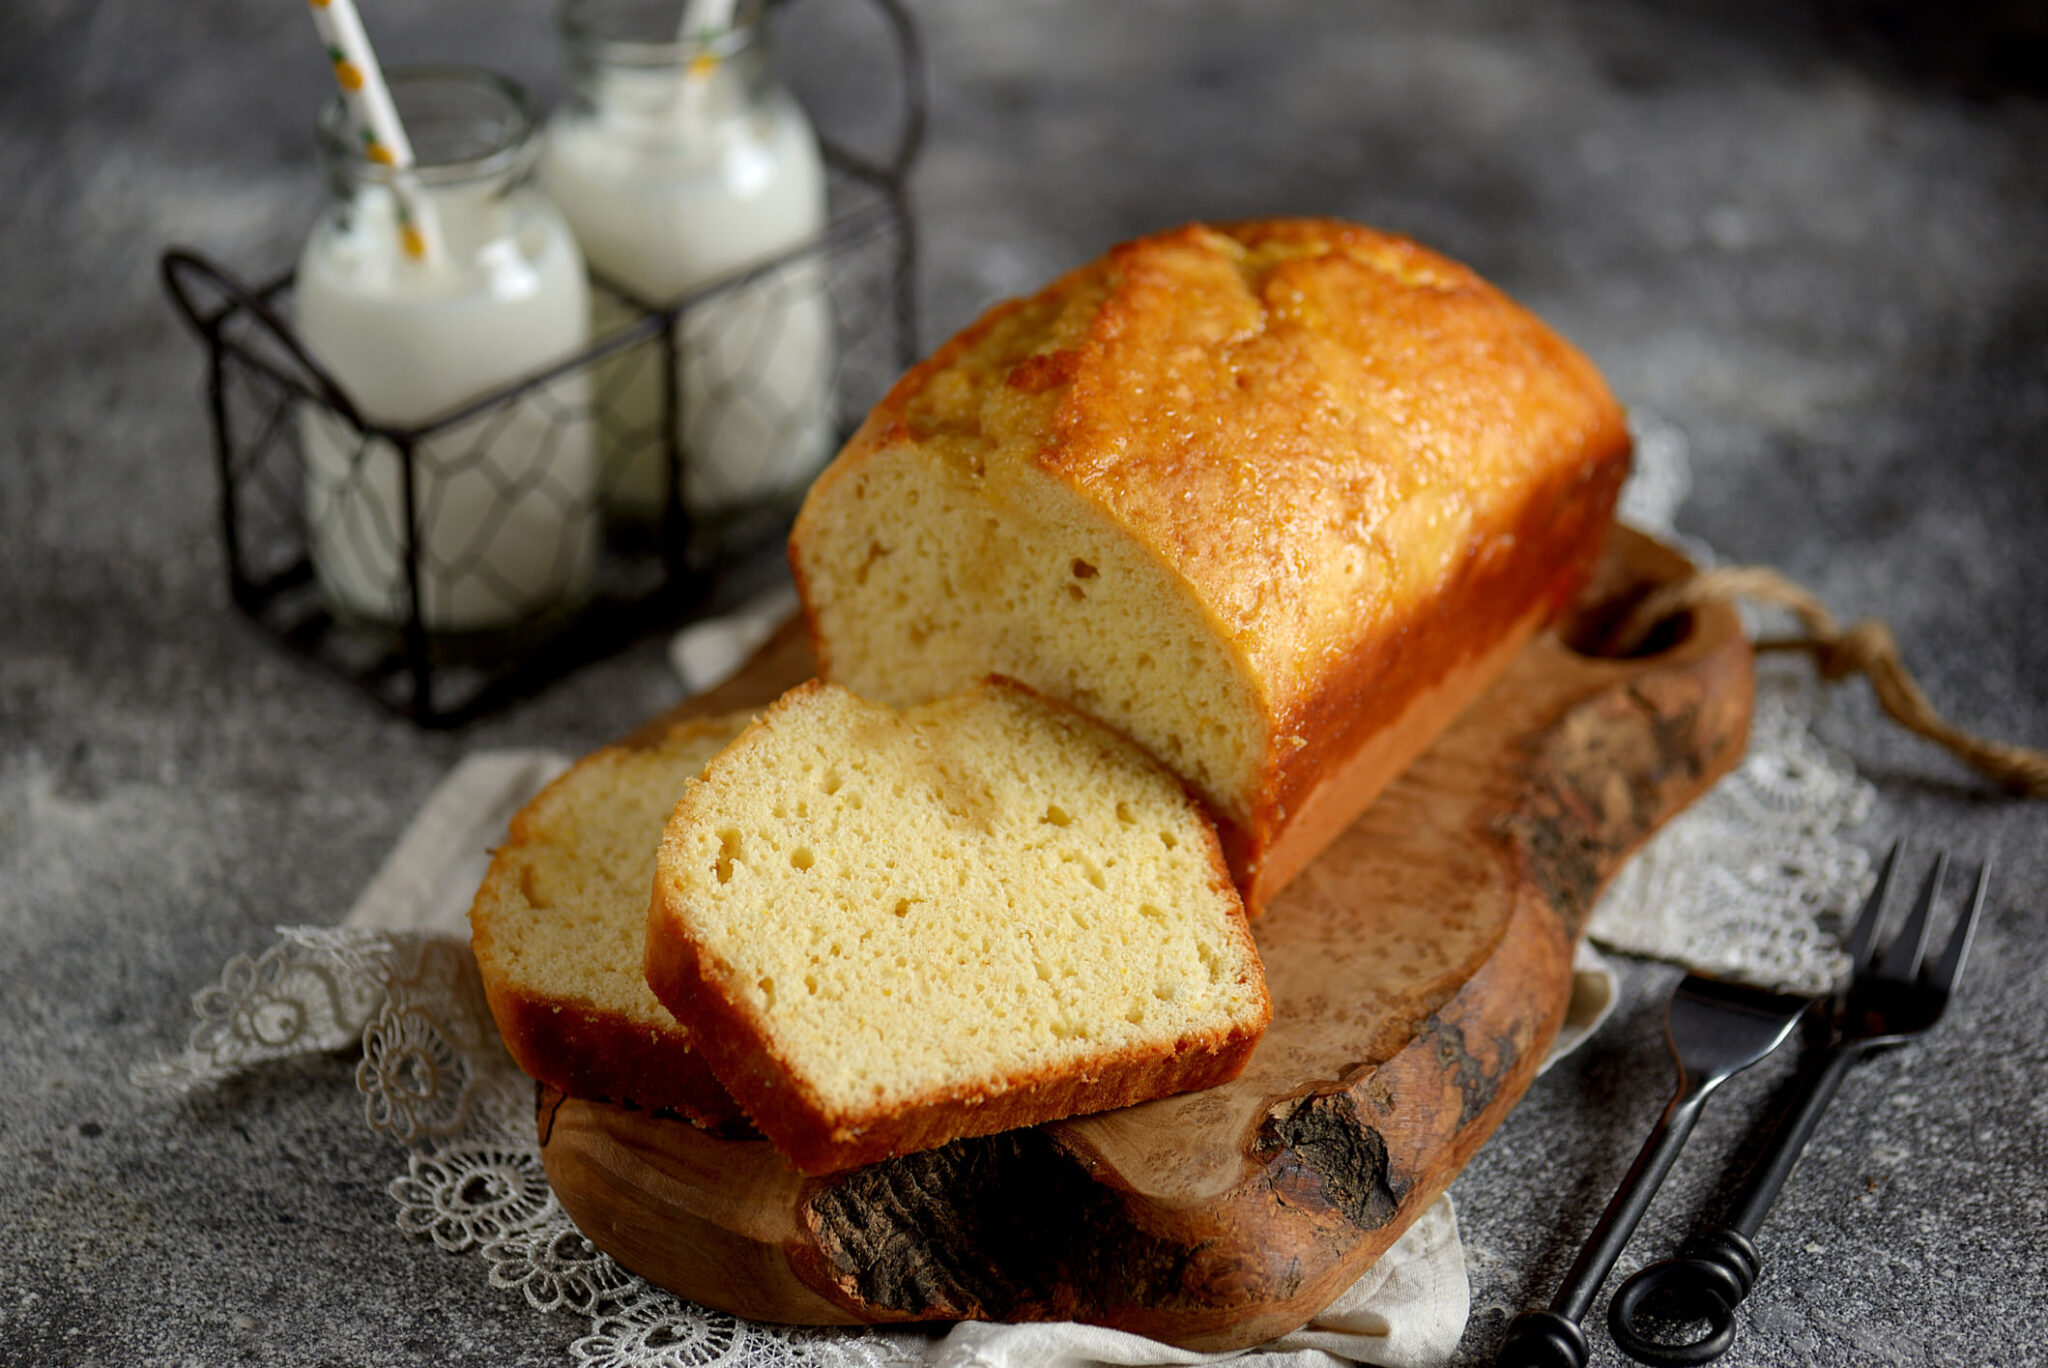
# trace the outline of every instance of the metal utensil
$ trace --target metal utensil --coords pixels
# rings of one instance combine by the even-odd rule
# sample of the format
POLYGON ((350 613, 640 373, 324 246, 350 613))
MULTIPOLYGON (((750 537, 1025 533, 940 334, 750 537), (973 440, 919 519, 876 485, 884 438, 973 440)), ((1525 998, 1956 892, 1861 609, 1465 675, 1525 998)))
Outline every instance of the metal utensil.
POLYGON ((1731 1076, 1766 1056, 1785 1039, 1813 999, 1776 993, 1695 974, 1687 976, 1675 991, 1667 1013, 1667 1036, 1679 1072, 1677 1089, 1547 1309, 1517 1316, 1496 1359, 1496 1368, 1583 1368, 1589 1350, 1580 1322, 1691 1132, 1710 1094, 1731 1076))
POLYGON ((1734 1342, 1734 1311, 1753 1287, 1762 1261, 1752 1240, 1849 1068, 1875 1050, 1925 1032, 1941 1018, 1961 971, 1982 908, 1989 871, 1988 860, 1979 870, 1969 901, 1938 959, 1922 969, 1931 908, 1947 868, 1946 855, 1938 854, 1906 922, 1880 960, 1874 946, 1901 846, 1894 845, 1847 945, 1854 971, 1835 1017, 1833 1040, 1801 1086, 1800 1098, 1780 1124, 1769 1149, 1723 1225, 1692 1236, 1675 1257, 1644 1267, 1623 1284, 1608 1306, 1609 1327, 1617 1344, 1638 1361, 1655 1365, 1698 1365, 1719 1357, 1734 1342), (1646 1334, 1646 1305, 1664 1305, 1673 1320, 1707 1321, 1711 1328, 1700 1340, 1667 1344, 1646 1334))

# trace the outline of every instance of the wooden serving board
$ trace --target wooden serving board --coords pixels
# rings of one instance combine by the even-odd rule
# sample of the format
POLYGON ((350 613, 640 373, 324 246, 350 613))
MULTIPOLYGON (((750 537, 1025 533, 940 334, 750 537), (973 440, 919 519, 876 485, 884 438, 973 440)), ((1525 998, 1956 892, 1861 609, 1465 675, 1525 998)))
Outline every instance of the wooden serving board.
MULTIPOLYGON (((1750 651, 1732 609, 1702 610, 1653 655, 1597 660, 1570 649, 1651 587, 1690 572, 1675 551, 1619 530, 1576 619, 1530 642, 1499 682, 1253 923, 1274 1004, 1274 1021, 1242 1077, 1229 1085, 1099 1115, 962 1142, 833 1177, 802 1178, 762 1140, 719 1140, 683 1122, 544 1092, 539 1117, 544 1165, 560 1201, 590 1239, 629 1268, 695 1302, 756 1319, 808 1324, 959 1319, 1092 1321, 1202 1350, 1248 1346, 1303 1324, 1351 1283, 1439 1195, 1528 1086, 1568 1006, 1574 944, 1598 891, 1635 847, 1741 757, 1752 696, 1750 651)), ((693 707, 714 710, 764 703, 810 673, 802 638, 791 632, 772 643, 742 677, 693 707)))

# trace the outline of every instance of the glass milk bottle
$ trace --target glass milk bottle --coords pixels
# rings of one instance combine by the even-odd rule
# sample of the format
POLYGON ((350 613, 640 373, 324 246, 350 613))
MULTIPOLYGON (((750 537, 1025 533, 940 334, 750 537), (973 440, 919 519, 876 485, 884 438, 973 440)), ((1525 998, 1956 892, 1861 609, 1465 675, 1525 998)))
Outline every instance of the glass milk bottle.
MULTIPOLYGON (((414 148, 413 193, 438 224, 439 253, 419 260, 403 248, 394 170, 369 160, 338 98, 318 118, 318 145, 331 199, 304 248, 296 278, 293 310, 300 337, 369 423, 395 430, 425 429, 415 442, 412 497, 421 624, 436 634, 495 633, 572 607, 588 594, 601 530, 586 373, 578 370, 450 425, 434 423, 468 403, 565 358, 587 343, 589 307, 585 269, 572 233, 534 181, 538 123, 521 88, 490 73, 464 67, 393 71, 390 92, 414 148)), ((381 625, 408 619, 407 504, 400 448, 308 403, 300 416, 311 554, 318 584, 340 616, 381 625)))
MULTIPOLYGON (((759 5, 743 7, 730 28, 680 37, 681 0, 568 0, 561 13, 573 94, 550 125, 543 174, 595 272, 651 307, 669 307, 691 292, 813 241, 826 223, 825 180, 817 140, 801 107, 772 77, 759 5)), ((800 490, 832 452, 833 321, 820 262, 802 258, 687 310, 678 355, 682 504, 699 523, 800 490)), ((596 369, 605 501, 614 513, 643 521, 660 515, 668 489, 662 426, 664 388, 656 346, 650 342, 596 369)), ((637 315, 601 302, 594 330, 600 335, 637 315)))

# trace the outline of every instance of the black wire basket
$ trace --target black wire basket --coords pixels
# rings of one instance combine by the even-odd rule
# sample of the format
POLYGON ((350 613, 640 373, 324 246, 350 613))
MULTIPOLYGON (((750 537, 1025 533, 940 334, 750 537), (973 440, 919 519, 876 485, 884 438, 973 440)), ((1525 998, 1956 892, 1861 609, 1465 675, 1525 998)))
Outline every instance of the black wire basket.
POLYGON ((290 322, 291 274, 253 285, 196 252, 173 247, 161 258, 165 288, 206 349, 206 400, 220 489, 220 525, 232 602, 288 649, 354 682, 388 708, 424 727, 457 727, 645 637, 736 606, 779 575, 783 542, 811 471, 780 488, 691 512, 692 444, 727 422, 773 438, 822 420, 841 441, 915 357, 915 230, 906 182, 923 140, 928 83, 917 30, 898 0, 872 0, 887 21, 902 84, 903 120, 892 151, 879 159, 852 152, 820 129, 831 216, 817 240, 672 302, 645 301, 593 273, 590 284, 597 315, 624 319, 579 352, 410 428, 372 422, 300 339, 290 322), (600 524, 594 563, 579 567, 575 600, 520 605, 519 586, 494 583, 491 557, 473 552, 496 538, 531 538, 520 514, 540 507, 549 525, 600 524), (746 361, 778 340, 732 332, 790 316, 785 302, 798 294, 829 309, 829 414, 795 414, 746 361), (646 447, 661 478, 638 518, 604 518, 612 490, 572 490, 551 477, 547 453, 579 424, 616 449, 646 447), (376 559, 393 572, 390 612, 354 614, 319 582, 314 539, 329 553, 376 559), (453 554, 426 535, 443 492, 464 489, 468 522, 453 554), (346 487, 329 487, 307 461, 310 428, 343 438, 346 487), (504 609, 477 631, 447 608, 450 601, 497 595, 504 609), (635 420, 618 396, 633 385, 658 389, 657 421, 635 420), (524 454, 511 472, 485 458, 516 427, 524 454))

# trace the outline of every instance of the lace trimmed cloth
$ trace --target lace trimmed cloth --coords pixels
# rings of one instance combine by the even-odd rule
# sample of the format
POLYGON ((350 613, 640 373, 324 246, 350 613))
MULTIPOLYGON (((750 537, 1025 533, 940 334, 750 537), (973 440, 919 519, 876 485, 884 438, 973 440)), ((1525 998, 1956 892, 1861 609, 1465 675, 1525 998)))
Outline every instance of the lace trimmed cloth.
MULTIPOLYGON (((405 1168, 388 1185, 401 1230, 447 1253, 481 1257, 494 1287, 520 1293, 535 1311, 585 1317, 590 1331, 571 1345, 572 1360, 589 1368, 699 1368, 714 1364, 918 1365, 1001 1368, 1012 1365, 1205 1363, 1224 1356, 1191 1354, 1135 1335, 1086 1326, 959 1326, 943 1336, 926 1330, 814 1329, 756 1324, 680 1300, 631 1274, 585 1240, 554 1197, 545 1179, 533 1119, 533 1087, 501 1047, 467 941, 466 909, 482 870, 464 836, 496 829, 565 762, 541 752, 485 752, 468 758, 445 779, 341 928, 283 927, 278 943, 256 956, 238 956, 193 1001, 199 1020, 182 1055, 134 1070, 137 1084, 176 1091, 207 1087, 262 1063, 361 1042, 355 1074, 366 1126, 403 1146, 405 1168)), ((1454 1211, 1443 1197, 1349 1290, 1306 1327, 1237 1361, 1295 1368, 1351 1361, 1415 1368, 1444 1361, 1463 1330, 1469 1295, 1454 1211)), ((1611 973, 1591 954, 1582 963, 1566 1045, 1584 1039, 1613 999, 1611 973)))
MULTIPOLYGON (((709 1365, 959 1365, 964 1368, 1046 1365, 1208 1363, 1224 1357, 1251 1368, 1368 1362, 1407 1368, 1444 1363, 1462 1335, 1469 1297, 1454 1211, 1445 1196, 1355 1286, 1302 1331, 1238 1356, 1196 1354, 1099 1327, 959 1325, 943 1336, 927 1330, 804 1328, 756 1324, 685 1302, 631 1274, 585 1240, 549 1191, 532 1122, 532 1088, 500 1045, 467 944, 466 907, 509 817, 566 763, 548 752, 489 752, 467 758, 439 787, 340 928, 285 927, 271 948, 236 958, 192 1000, 198 1018, 182 1054, 132 1071, 137 1085, 180 1092, 209 1086, 269 1061, 361 1044, 356 1076, 367 1128, 397 1142, 405 1164, 388 1185, 400 1231, 449 1254, 482 1258, 493 1287, 521 1295, 535 1312, 584 1317, 589 1331, 570 1345, 571 1360, 585 1368, 705 1368, 709 1365)), ((1803 670, 1762 665, 1750 752, 1742 767, 1658 835, 1623 871, 1597 910, 1588 935, 1607 948, 1811 993, 1835 983, 1846 965, 1831 934, 1871 883, 1869 855, 1842 835, 1870 813, 1874 791, 1811 734, 1819 693, 1803 670)), ((1683 435, 1663 423, 1637 420, 1637 471, 1624 498, 1624 517, 1668 542, 1689 482, 1683 435)), ((1563 1049, 1596 1028, 1612 998, 1613 977, 1589 950, 1563 1049)), ((678 668, 704 688, 704 668, 677 642, 678 668)), ((1712 554, 1692 543, 1684 549, 1705 564, 1712 554)))

